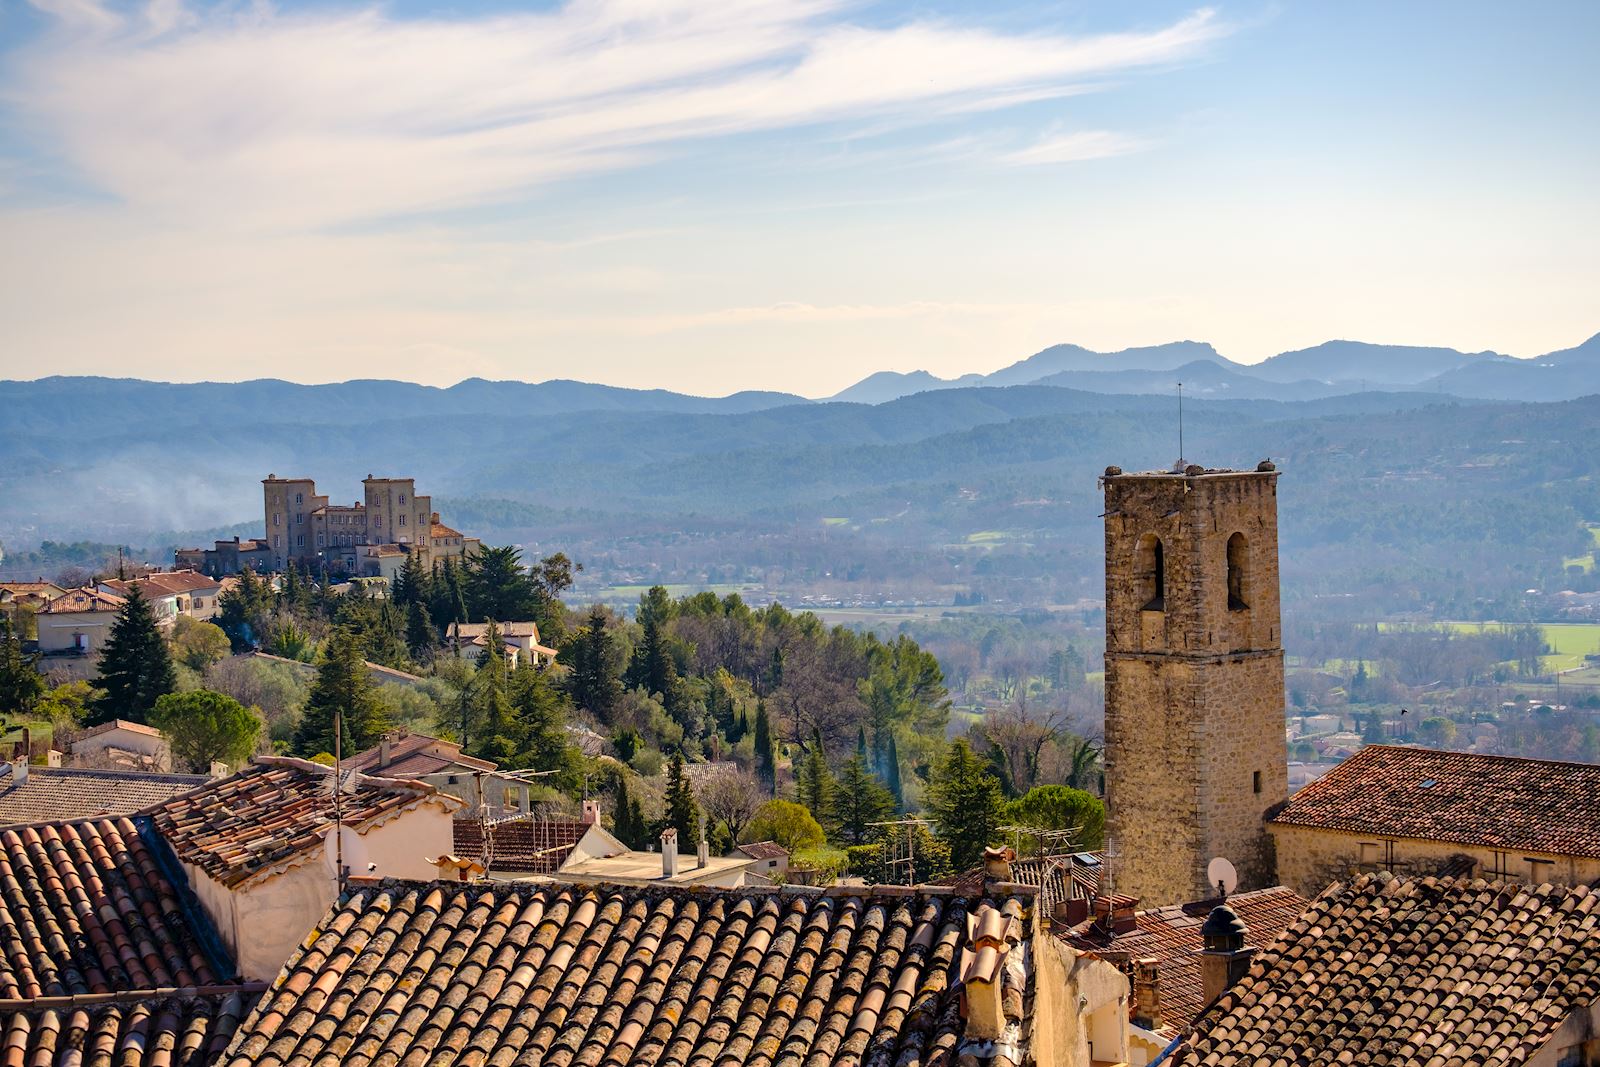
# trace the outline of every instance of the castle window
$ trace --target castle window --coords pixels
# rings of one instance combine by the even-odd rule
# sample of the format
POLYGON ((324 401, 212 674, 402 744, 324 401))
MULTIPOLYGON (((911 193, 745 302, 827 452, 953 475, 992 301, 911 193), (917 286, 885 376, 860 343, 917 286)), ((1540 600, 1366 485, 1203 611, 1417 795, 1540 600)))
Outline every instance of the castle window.
POLYGON ((295 503, 300 506, 303 502, 303 494, 297 493, 295 497, 295 503))
POLYGON ((1253 772, 1253 792, 1259 795, 1262 791, 1262 778, 1261 771, 1258 770, 1253 772))
POLYGON ((1136 548, 1134 572, 1136 580, 1139 584, 1139 598, 1142 603, 1142 610, 1153 611, 1164 611, 1165 575, 1164 546, 1158 537, 1147 533, 1139 541, 1136 548))
POLYGON ((405 494, 401 493, 398 497, 398 502, 400 505, 404 505, 406 501, 405 494))
POLYGON ((402 527, 406 525, 406 516, 402 513, 398 518, 398 524, 402 527))
POLYGON ((1227 542, 1227 580, 1228 610, 1233 611, 1247 610, 1248 605, 1245 599, 1248 565, 1248 543, 1242 533, 1234 533, 1227 542))

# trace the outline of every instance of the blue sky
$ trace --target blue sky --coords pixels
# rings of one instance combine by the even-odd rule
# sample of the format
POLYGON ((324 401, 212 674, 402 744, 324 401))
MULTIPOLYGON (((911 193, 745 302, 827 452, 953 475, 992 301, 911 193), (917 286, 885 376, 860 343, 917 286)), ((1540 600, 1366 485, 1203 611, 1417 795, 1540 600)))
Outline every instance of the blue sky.
POLYGON ((1057 341, 1108 349, 1193 337, 1245 362, 1336 337, 1537 355, 1600 331, 1600 140, 1592 132, 1600 91, 1600 4, 1408 4, 841 3, 830 0, 578 0, 562 4, 293 4, 0 0, 0 366, 0 378, 87 372, 178 380, 401 378, 445 385, 465 377, 566 378, 713 393, 764 387, 824 396, 873 370, 990 371, 1057 341))

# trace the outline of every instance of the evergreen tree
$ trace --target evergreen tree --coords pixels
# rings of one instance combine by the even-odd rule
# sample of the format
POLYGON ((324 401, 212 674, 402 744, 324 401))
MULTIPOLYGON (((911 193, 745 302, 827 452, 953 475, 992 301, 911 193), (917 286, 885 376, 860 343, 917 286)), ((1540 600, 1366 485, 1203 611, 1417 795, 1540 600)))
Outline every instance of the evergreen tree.
POLYGON ((665 813, 664 826, 677 829, 680 851, 692 847, 698 840, 700 812, 692 787, 684 773, 683 761, 681 755, 674 753, 668 765, 667 782, 665 793, 665 813))
POLYGON ((133 584, 117 617, 101 656, 96 686, 104 692, 95 700, 89 725, 122 719, 145 724, 157 700, 177 687, 176 673, 164 638, 158 628, 153 613, 138 584, 133 584))
POLYGON ((454 560, 447 558, 437 574, 430 582, 430 593, 427 606, 435 628, 447 636, 453 623, 465 621, 465 609, 460 586, 459 573, 454 560))
POLYGON ((335 632, 329 639, 293 740, 295 754, 306 757, 334 751, 334 716, 341 716, 342 753, 348 757, 376 745, 390 725, 372 684, 358 643, 353 635, 341 630, 335 632))
POLYGON ((825 825, 832 815, 834 790, 834 783, 828 768, 820 732, 815 732, 796 774, 796 799, 809 809, 819 822, 825 825))
POLYGON ((868 752, 866 738, 865 726, 861 724, 858 728, 857 748, 856 755, 865 763, 868 757, 868 752))
POLYGON ((893 798, 896 811, 904 810, 904 798, 897 744, 892 729, 888 734, 885 756, 886 773, 884 777, 885 783, 893 798))
POLYGON ((495 618, 505 621, 524 621, 534 619, 541 599, 533 578, 522 563, 520 550, 514 546, 484 547, 466 559, 466 569, 461 581, 470 618, 476 620, 495 618))
POLYGON ((423 567, 418 553, 409 553, 390 590, 389 599, 398 606, 408 608, 414 604, 426 605, 430 603, 432 591, 428 573, 423 567))
POLYGON ((291 609, 300 610, 304 608, 307 595, 306 585, 302 580, 295 560, 292 558, 287 561, 284 574, 282 592, 282 600, 291 609))
POLYGON ((268 584, 247 567, 241 571, 237 583, 218 598, 219 615, 217 622, 228 637, 235 653, 243 653, 254 649, 265 637, 266 624, 272 612, 275 596, 268 584))
POLYGON ((894 810, 894 796, 870 773, 865 757, 859 753, 845 762, 837 779, 832 812, 834 824, 840 837, 851 846, 867 843, 873 833, 872 823, 884 821, 894 810))
POLYGON ((754 746, 758 780, 769 795, 776 795, 776 754, 769 717, 764 699, 758 699, 754 731, 754 746))
POLYGON ((45 679, 35 670, 39 655, 24 653, 20 635, 14 628, 11 613, 0 609, 0 713, 15 714, 26 714, 32 711, 46 691, 45 679))
POLYGON ((642 826, 634 821, 637 811, 637 801, 633 800, 628 787, 626 774, 618 774, 615 792, 615 807, 613 819, 613 833, 625 845, 632 849, 641 849, 644 843, 640 840, 643 836, 642 826))
POLYGON ((677 671, 669 651, 666 626, 671 614, 671 604, 664 586, 654 586, 641 596, 638 618, 643 631, 641 642, 635 650, 624 679, 628 687, 642 687, 647 693, 659 697, 665 710, 676 719, 680 717, 682 699, 677 671))
POLYGON ((592 610, 587 625, 578 632, 562 652, 562 657, 572 668, 567 681, 569 692, 574 702, 594 715, 603 723, 608 724, 623 693, 622 684, 614 672, 614 639, 607 625, 607 618, 603 609, 596 605, 592 610))
POLYGON ((984 848, 999 840, 1004 799, 1000 784, 963 738, 952 743, 948 753, 937 765, 928 789, 928 807, 942 839, 950 848, 954 865, 961 870, 973 867, 980 861, 984 848))
POLYGON ((486 645, 478 658, 478 666, 472 682, 473 696, 473 718, 478 725, 478 734, 474 737, 462 736, 463 746, 470 754, 497 762, 511 763, 515 758, 520 746, 516 732, 510 696, 510 674, 500 632, 492 618, 488 623, 485 634, 486 645))
POLYGON ((421 663, 431 662, 439 643, 438 633, 420 599, 414 599, 407 605, 406 638, 407 650, 414 661, 421 663))
POLYGON ((572 777, 573 749, 566 736, 566 704, 545 673, 525 664, 514 672, 511 682, 510 695, 515 721, 517 749, 511 769, 529 768, 537 770, 564 772, 557 779, 557 786, 571 784, 560 779, 572 777))

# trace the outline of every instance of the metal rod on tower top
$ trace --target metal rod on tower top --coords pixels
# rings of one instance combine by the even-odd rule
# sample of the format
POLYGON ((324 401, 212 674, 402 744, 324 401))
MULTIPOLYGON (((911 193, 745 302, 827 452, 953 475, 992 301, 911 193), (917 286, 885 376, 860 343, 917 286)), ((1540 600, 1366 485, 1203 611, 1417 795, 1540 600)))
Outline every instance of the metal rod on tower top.
POLYGON ((1182 465, 1184 456, 1184 447, 1182 389, 1182 384, 1179 380, 1177 387, 1178 427, 1179 444, 1178 457, 1180 466, 1182 465))

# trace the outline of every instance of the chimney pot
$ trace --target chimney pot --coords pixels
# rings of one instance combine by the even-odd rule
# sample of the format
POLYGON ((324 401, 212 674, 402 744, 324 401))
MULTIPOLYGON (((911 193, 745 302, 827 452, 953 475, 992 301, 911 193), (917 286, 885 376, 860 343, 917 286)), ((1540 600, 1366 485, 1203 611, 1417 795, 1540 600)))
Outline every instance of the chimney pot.
POLYGON ((592 800, 584 800, 582 807, 582 815, 581 822, 585 825, 597 825, 600 821, 600 805, 598 801, 592 800))
POLYGON ((28 759, 25 756, 16 760, 12 764, 12 772, 15 783, 20 786, 24 784, 28 781, 29 771, 28 759))
POLYGON ((678 872, 677 830, 670 827, 662 831, 661 836, 662 864, 663 878, 671 878, 676 876, 678 872))

